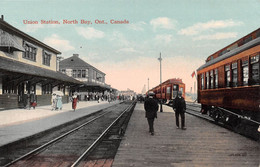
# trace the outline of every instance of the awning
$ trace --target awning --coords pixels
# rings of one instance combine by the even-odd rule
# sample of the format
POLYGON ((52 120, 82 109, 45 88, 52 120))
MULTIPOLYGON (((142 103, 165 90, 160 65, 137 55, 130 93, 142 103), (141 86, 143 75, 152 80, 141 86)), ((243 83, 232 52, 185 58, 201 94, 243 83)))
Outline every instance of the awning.
POLYGON ((0 50, 5 49, 9 49, 9 48, 13 50, 11 51, 20 51, 24 52, 25 50, 19 43, 15 37, 4 31, 0 29, 0 50))
POLYGON ((23 63, 13 59, 2 57, 0 55, 0 72, 1 70, 5 71, 18 73, 22 74, 35 76, 45 78, 52 79, 58 81, 75 84, 78 85, 83 85, 84 83, 77 80, 62 73, 58 71, 54 71, 46 69, 28 64, 23 63))
POLYGON ((106 90, 117 90, 113 88, 109 85, 107 84, 101 84, 93 82, 88 82, 90 81, 86 82, 83 82, 86 87, 93 87, 106 90))

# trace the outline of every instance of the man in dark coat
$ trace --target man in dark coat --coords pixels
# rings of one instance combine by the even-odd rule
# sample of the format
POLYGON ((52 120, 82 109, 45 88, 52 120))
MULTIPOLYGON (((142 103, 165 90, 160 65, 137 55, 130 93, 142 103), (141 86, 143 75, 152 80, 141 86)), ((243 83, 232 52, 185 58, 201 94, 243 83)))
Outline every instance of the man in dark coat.
POLYGON ((186 129, 185 124, 185 115, 186 107, 186 103, 183 97, 182 98, 182 93, 183 92, 179 91, 177 96, 174 101, 173 108, 175 111, 176 121, 176 125, 179 130, 179 114, 181 118, 181 127, 184 131, 186 129))
POLYGON ((37 98, 33 90, 30 95, 30 103, 29 110, 32 106, 34 110, 35 109, 37 98))
POLYGON ((154 99, 154 95, 155 95, 154 93, 150 93, 149 92, 148 97, 145 101, 144 104, 145 112, 146 110, 145 116, 147 119, 149 127, 149 131, 151 135, 154 135, 154 126, 153 128, 154 123, 154 119, 157 118, 158 104, 157 100, 154 99))
POLYGON ((24 109, 26 109, 28 105, 29 96, 26 90, 23 95, 23 101, 24 109))

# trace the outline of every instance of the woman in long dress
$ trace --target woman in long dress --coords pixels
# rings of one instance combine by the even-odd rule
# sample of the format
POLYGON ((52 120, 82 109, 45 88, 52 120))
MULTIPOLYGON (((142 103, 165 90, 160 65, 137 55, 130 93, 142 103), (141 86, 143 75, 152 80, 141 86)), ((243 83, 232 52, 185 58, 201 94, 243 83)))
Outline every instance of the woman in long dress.
POLYGON ((77 96, 78 95, 73 95, 72 98, 72 109, 75 111, 77 104, 77 99, 78 101, 77 96))

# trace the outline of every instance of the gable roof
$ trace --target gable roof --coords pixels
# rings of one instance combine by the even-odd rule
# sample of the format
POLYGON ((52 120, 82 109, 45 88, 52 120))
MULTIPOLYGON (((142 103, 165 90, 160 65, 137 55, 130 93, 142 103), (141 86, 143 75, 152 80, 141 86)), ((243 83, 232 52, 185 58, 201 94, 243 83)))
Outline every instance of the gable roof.
POLYGON ((89 67, 94 69, 99 72, 103 74, 105 74, 105 73, 99 70, 86 62, 80 58, 79 57, 77 54, 74 54, 74 55, 70 57, 59 62, 59 68, 61 69, 68 68, 77 69, 75 68, 80 68, 84 67, 89 68, 89 67))
POLYGON ((25 33, 11 25, 2 19, 0 17, 0 26, 2 30, 7 31, 10 33, 20 37, 24 39, 29 41, 30 42, 34 43, 56 54, 61 54, 61 52, 49 46, 33 37, 25 33))

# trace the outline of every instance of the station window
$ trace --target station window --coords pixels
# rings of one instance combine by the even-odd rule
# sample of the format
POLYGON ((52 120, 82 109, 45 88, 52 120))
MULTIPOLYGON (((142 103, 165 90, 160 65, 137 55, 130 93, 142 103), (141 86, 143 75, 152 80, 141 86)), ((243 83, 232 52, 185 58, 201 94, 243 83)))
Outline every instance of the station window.
POLYGON ((201 88, 203 91, 204 87, 204 74, 201 74, 201 88))
POLYGON ((82 70, 82 78, 86 78, 86 70, 82 70))
POLYGON ((248 62, 248 60, 244 60, 246 61, 242 61, 242 75, 243 85, 248 85, 249 74, 248 76, 249 73, 248 62))
POLYGON ((259 53, 258 55, 251 57, 250 60, 252 72, 252 84, 260 83, 259 82, 259 53))
POLYGON ((4 77, 3 76, 3 81, 4 81, 2 86, 2 90, 3 94, 11 93, 15 93, 16 91, 16 84, 15 84, 13 80, 12 82, 12 78, 8 76, 4 77))
POLYGON ((73 70, 72 73, 72 77, 75 78, 77 77, 77 70, 73 70))
POLYGON ((211 70, 210 73, 210 88, 213 89, 214 87, 214 79, 213 70, 211 70))
POLYGON ((227 65, 225 67, 225 75, 226 87, 229 87, 230 85, 230 67, 231 66, 227 65))
POLYGON ((81 78, 82 77, 81 73, 82 75, 82 71, 80 70, 78 70, 77 75, 78 78, 81 78))
POLYGON ((52 85, 50 84, 45 84, 47 85, 43 85, 42 88, 42 94, 51 94, 52 92, 52 85))
POLYGON ((238 82, 238 73, 237 66, 237 62, 233 63, 232 64, 232 86, 236 87, 238 82))
POLYGON ((52 54, 45 51, 43 51, 43 64, 49 66, 50 66, 51 55, 52 54))
POLYGON ((93 79, 96 79, 97 78, 96 71, 93 71, 93 79))
POLYGON ((24 42, 24 46, 25 52, 23 54, 23 58, 28 59, 34 61, 36 61, 36 57, 37 49, 35 45, 34 47, 34 45, 27 42, 24 42))
POLYGON ((215 78, 214 76, 215 82, 215 88, 218 88, 218 70, 216 69, 213 71, 215 72, 214 74, 215 78))

